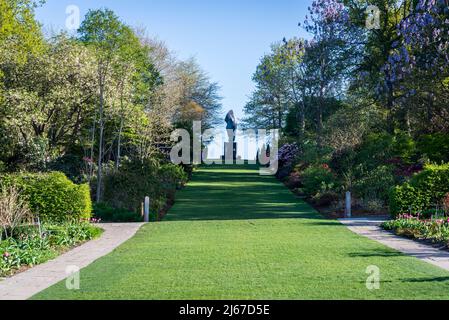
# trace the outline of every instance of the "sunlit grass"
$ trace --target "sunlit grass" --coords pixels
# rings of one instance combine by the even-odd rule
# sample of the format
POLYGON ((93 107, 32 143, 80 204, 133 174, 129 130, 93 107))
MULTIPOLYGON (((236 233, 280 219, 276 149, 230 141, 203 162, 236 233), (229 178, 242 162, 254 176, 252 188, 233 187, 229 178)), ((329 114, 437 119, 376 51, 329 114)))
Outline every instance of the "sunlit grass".
POLYGON ((255 167, 208 167, 197 172, 189 186, 178 194, 177 201, 164 222, 146 225, 135 237, 110 254, 81 271, 81 291, 68 291, 62 282, 37 295, 35 299, 445 299, 449 298, 449 273, 414 258, 404 256, 377 243, 354 234, 337 222, 323 219, 309 206, 296 198, 281 184, 272 177, 261 177, 255 167), (381 290, 369 291, 366 287, 366 268, 371 265, 379 266, 381 273, 381 290))

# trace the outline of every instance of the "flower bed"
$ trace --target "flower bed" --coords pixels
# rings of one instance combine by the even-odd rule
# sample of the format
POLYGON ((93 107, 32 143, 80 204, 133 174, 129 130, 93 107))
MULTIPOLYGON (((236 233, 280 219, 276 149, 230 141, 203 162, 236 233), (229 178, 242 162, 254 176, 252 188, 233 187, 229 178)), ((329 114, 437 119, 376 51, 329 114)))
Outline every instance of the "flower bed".
POLYGON ((423 220, 418 217, 410 215, 399 215, 398 219, 386 222, 381 226, 386 230, 393 231, 398 235, 420 240, 427 240, 436 243, 444 244, 445 246, 449 246, 449 221, 447 218, 443 219, 435 219, 423 220))
POLYGON ((71 248, 98 237, 102 234, 102 230, 89 222, 86 221, 82 222, 59 224, 49 224, 43 225, 40 231, 35 228, 27 228, 14 237, 10 237, 0 242, 0 277, 10 276, 17 272, 29 267, 45 262, 56 257, 63 252, 71 248))

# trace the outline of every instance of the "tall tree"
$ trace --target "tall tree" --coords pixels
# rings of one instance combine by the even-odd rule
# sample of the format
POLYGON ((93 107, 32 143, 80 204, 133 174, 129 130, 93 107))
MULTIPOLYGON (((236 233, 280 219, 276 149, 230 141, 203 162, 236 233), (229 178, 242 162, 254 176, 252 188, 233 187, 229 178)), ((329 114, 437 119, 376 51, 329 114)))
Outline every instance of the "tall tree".
POLYGON ((352 27, 348 10, 340 0, 315 0, 309 9, 310 15, 306 19, 304 23, 305 30, 312 35, 312 40, 306 42, 306 49, 305 58, 308 70, 306 71, 310 76, 314 88, 312 96, 317 98, 318 102, 316 106, 317 109, 316 116, 317 143, 320 147, 322 143, 323 125, 323 114, 327 98, 337 97, 342 95, 344 91, 345 81, 348 77, 353 66, 354 58, 356 58, 354 40, 357 40, 357 30, 352 27))
POLYGON ((289 107, 289 98, 287 89, 288 81, 286 72, 287 68, 280 61, 285 58, 279 56, 280 44, 274 44, 270 54, 263 56, 253 76, 253 80, 256 85, 256 91, 252 94, 250 102, 244 107, 245 111, 248 116, 244 121, 246 127, 264 124, 264 128, 271 129, 277 129, 282 128, 285 121, 286 113, 289 107))
POLYGON ((308 96, 311 96, 311 85, 304 60, 306 46, 303 39, 294 38, 287 40, 284 37, 283 44, 275 48, 275 58, 278 64, 283 65, 286 89, 286 94, 291 105, 296 109, 297 115, 297 124, 299 128, 298 132, 300 139, 304 139, 306 127, 306 108, 308 96))
POLYGON ((126 125, 126 119, 130 118, 130 112, 135 112, 135 107, 139 108, 143 111, 150 103, 154 91, 156 86, 160 85, 162 80, 152 61, 150 54, 151 49, 148 45, 142 44, 137 35, 129 27, 123 30, 127 43, 122 44, 117 51, 117 60, 113 67, 114 78, 117 79, 118 104, 119 128, 117 134, 115 161, 117 171, 120 165, 123 131, 126 125))
POLYGON ((4 108, 1 113, 5 124, 10 130, 9 135, 21 145, 28 146, 39 140, 45 143, 47 158, 49 160, 67 151, 70 145, 80 141, 83 122, 89 118, 92 112, 90 108, 95 96, 96 79, 94 69, 95 60, 90 50, 63 35, 49 39, 44 52, 37 56, 31 56, 24 65, 16 65, 14 69, 9 68, 5 74, 8 79, 3 96, 5 100, 4 108))
POLYGON ((22 0, 0 0, 0 58, 3 63, 8 62, 12 63, 20 61, 24 62, 30 54, 37 54, 43 47, 43 39, 39 23, 35 20, 34 10, 37 6, 41 5, 46 1, 22 0))
POLYGON ((130 34, 128 26, 121 22, 114 12, 108 9, 101 10, 90 10, 87 14, 79 30, 80 40, 95 50, 97 61, 97 70, 99 97, 98 110, 99 137, 98 150, 98 163, 97 182, 96 201, 100 203, 102 192, 102 171, 104 144, 104 137, 105 121, 104 116, 106 87, 110 81, 111 73, 114 64, 117 60, 117 55, 120 49, 127 46, 132 39, 129 38, 130 34))

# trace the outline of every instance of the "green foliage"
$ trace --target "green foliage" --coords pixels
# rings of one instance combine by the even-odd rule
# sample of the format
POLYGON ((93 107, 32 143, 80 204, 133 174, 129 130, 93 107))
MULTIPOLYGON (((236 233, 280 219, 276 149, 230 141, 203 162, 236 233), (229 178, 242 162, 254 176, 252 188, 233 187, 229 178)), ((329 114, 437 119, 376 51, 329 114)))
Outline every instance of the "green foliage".
POLYGON ((128 27, 124 25, 113 11, 108 9, 101 9, 97 10, 89 10, 78 31, 80 35, 80 39, 85 43, 97 47, 105 57, 112 58, 113 51, 120 49, 120 46, 125 43, 128 39, 129 34, 127 33, 128 27))
POLYGON ((107 222, 142 222, 142 216, 136 212, 123 209, 116 209, 105 203, 101 203, 97 204, 94 204, 94 217, 102 221, 107 222))
POLYGON ((0 153, 1 157, 5 159, 11 171, 24 170, 45 170, 48 162, 64 155, 70 150, 77 148, 84 157, 84 151, 80 145, 82 141, 86 141, 89 133, 82 130, 92 125, 93 110, 95 101, 95 85, 97 78, 93 65, 95 61, 92 51, 65 35, 59 35, 47 40, 45 48, 41 54, 29 57, 23 65, 16 64, 10 67, 5 68, 5 87, 2 95, 5 101, 0 106, 0 112, 3 121, 0 125, 3 134, 2 141, 9 147, 0 153))
POLYGON ((325 162, 331 159, 328 159, 331 153, 329 149, 324 147, 318 147, 315 141, 307 141, 303 144, 302 149, 302 154, 300 159, 301 163, 308 164, 313 164, 325 162))
POLYGON ((42 225, 43 236, 39 235, 37 228, 30 230, 16 238, 10 238, 0 242, 0 276, 8 276, 15 270, 19 269, 26 266, 33 266, 39 264, 56 257, 62 250, 75 246, 89 240, 99 237, 103 233, 101 229, 84 221, 83 223, 68 223, 56 225, 42 225))
POLYGON ((409 164, 413 163, 415 159, 416 161, 417 150, 415 141, 413 140, 411 136, 403 132, 398 132, 393 136, 393 140, 391 145, 393 156, 401 159, 404 163, 409 164))
POLYGON ((321 193, 325 193, 331 191, 338 190, 338 184, 336 175, 331 171, 327 165, 323 165, 319 166, 314 165, 309 167, 302 172, 301 177, 303 185, 302 191, 310 197, 314 197, 321 193))
POLYGON ((439 203, 449 191, 449 164, 442 165, 427 165, 424 171, 416 175, 411 179, 410 184, 421 191, 431 202, 435 203, 439 203))
POLYGON ((391 147, 393 143, 393 137, 387 133, 382 133, 378 134, 374 133, 367 136, 361 146, 357 151, 357 163, 361 163, 365 164, 366 168, 370 170, 376 167, 387 159, 392 158, 393 154, 391 147))
POLYGON ((404 183, 403 185, 399 186, 395 186, 392 190, 390 194, 390 199, 389 203, 390 207, 390 211, 393 216, 395 216, 399 214, 408 212, 412 213, 413 212, 417 213, 424 208, 431 204, 425 202, 419 191, 412 186, 408 183, 404 183))
POLYGON ((161 165, 158 171, 160 185, 163 190, 165 194, 174 196, 174 190, 178 190, 184 186, 187 181, 188 177, 188 173, 184 171, 183 167, 169 163, 170 164, 161 165))
POLYGON ((421 154, 425 155, 430 161, 439 163, 444 162, 449 162, 449 135, 441 133, 432 134, 421 136, 418 140, 417 147, 421 154))
MULTIPOLYGON (((69 36, 63 32, 48 38, 42 37, 39 23, 35 20, 34 10, 39 0, 0 0, 0 119, 0 145, 0 171, 11 172, 28 171, 35 172, 62 171, 73 181, 79 183, 89 181, 93 190, 98 180, 99 199, 101 195, 103 161, 115 162, 115 169, 120 170, 120 163, 126 158, 139 163, 142 159, 151 159, 163 162, 159 157, 160 149, 170 148, 170 135, 185 107, 195 103, 201 110, 200 118, 207 127, 217 120, 221 106, 218 84, 211 81, 207 74, 194 60, 178 61, 163 44, 147 37, 123 22, 113 11, 106 9, 90 10, 83 21, 76 37, 69 36)), ((152 199, 155 206, 160 207, 172 198, 177 186, 169 177, 161 175, 163 190, 152 199)), ((191 127, 192 119, 183 117, 191 127)))
POLYGON ((389 198, 389 191, 395 183, 393 172, 393 168, 390 166, 383 165, 373 169, 369 171, 364 175, 360 178, 356 180, 353 186, 354 193, 358 197, 366 200, 371 199, 380 199, 386 204, 389 198))
POLYGON ((171 164, 161 165, 157 161, 144 160, 142 163, 138 162, 124 162, 119 171, 111 171, 105 178, 104 202, 116 209, 125 209, 132 212, 139 213, 141 210, 141 204, 146 196, 150 196, 153 218, 156 219, 168 202, 173 201, 175 191, 186 183, 188 178, 182 167, 171 164))
POLYGON ((58 224, 44 225, 44 231, 49 242, 50 246, 55 246, 70 247, 75 245, 98 237, 101 235, 102 231, 101 229, 89 223, 84 222, 82 223, 70 223, 58 224))
POLYGON ((91 218, 92 206, 90 194, 90 189, 87 184, 77 185, 72 182, 62 173, 56 172, 45 174, 32 174, 28 173, 22 174, 13 174, 0 176, 0 184, 3 186, 14 185, 21 191, 21 195, 25 198, 33 214, 39 215, 40 219, 44 221, 54 222, 77 221, 91 218))
POLYGON ((287 113, 286 117, 285 126, 283 131, 287 136, 292 137, 298 137, 300 134, 300 129, 298 125, 298 117, 299 119, 298 112, 296 106, 294 107, 290 107, 287 113))
POLYGON ((0 0, 0 55, 5 54, 0 61, 25 61, 29 53, 37 54, 42 48, 42 35, 39 24, 35 19, 34 10, 36 6, 43 3, 45 1, 23 0, 18 1, 4 0, 0 0), (7 51, 3 53, 2 49, 7 51))
POLYGON ((18 240, 10 239, 0 242, 0 276, 4 276, 7 275, 15 269, 18 269, 22 266, 33 266, 44 262, 54 257, 56 253, 51 251, 48 241, 39 237, 35 236, 34 237, 30 237, 24 240, 18 240))
POLYGON ((64 173, 70 180, 77 183, 81 183, 86 181, 85 173, 86 167, 84 164, 80 155, 72 154, 67 154, 54 160, 47 164, 47 169, 51 171, 56 171, 64 173))
POLYGON ((449 191, 449 164, 443 165, 427 165, 424 171, 416 175, 408 182, 392 189, 390 197, 390 210, 393 215, 396 215, 405 213, 416 214, 420 213, 424 210, 431 209, 432 206, 440 204, 445 196, 449 191))

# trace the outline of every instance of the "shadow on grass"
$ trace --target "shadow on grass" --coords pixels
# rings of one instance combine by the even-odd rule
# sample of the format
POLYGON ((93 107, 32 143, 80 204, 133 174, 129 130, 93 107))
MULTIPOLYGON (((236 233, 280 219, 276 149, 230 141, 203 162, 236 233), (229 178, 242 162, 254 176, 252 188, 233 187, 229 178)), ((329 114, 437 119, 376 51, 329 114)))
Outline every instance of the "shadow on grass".
POLYGON ((377 250, 369 252, 364 252, 350 253, 349 256, 351 257, 355 257, 360 258, 360 257, 364 258, 377 257, 401 257, 405 255, 400 252, 397 252, 385 250, 377 250))
POLYGON ((384 250, 367 251, 363 252, 351 253, 348 256, 356 258, 365 257, 367 258, 372 257, 393 257, 412 256, 419 259, 427 259, 430 255, 434 258, 448 258, 448 252, 444 251, 436 252, 433 248, 429 247, 430 248, 423 248, 417 249, 413 251, 408 251, 407 254, 396 251, 384 250))
POLYGON ((311 207, 303 201, 298 199, 281 183, 271 176, 260 176, 256 166, 244 166, 219 166, 203 167, 194 174, 194 178, 188 186, 177 195, 175 206, 171 209, 164 221, 197 221, 220 220, 242 220, 265 219, 325 219, 311 207))
POLYGON ((439 282, 447 282, 449 281, 449 277, 434 277, 432 278, 424 278, 416 279, 418 278, 401 279, 401 281, 406 282, 416 283, 420 283, 439 282))
POLYGON ((328 220, 322 217, 323 221, 314 221, 309 223, 309 225, 320 226, 324 226, 339 227, 346 228, 346 226, 345 226, 339 222, 335 220, 328 220))

